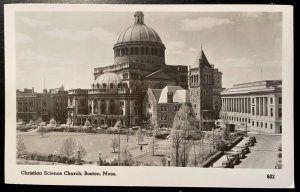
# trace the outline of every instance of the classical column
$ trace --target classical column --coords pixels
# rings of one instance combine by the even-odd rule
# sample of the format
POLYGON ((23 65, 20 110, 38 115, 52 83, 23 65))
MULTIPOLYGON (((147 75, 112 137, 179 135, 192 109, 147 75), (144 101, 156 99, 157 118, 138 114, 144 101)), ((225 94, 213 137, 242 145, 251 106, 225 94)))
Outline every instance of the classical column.
POLYGON ((92 108, 91 106, 92 110, 91 108, 91 113, 94 114, 94 100, 92 98, 91 104, 92 108))
POLYGON ((109 108, 110 103, 109 100, 104 101, 106 102, 106 114, 108 115, 110 113, 109 108))
POLYGON ((76 100, 74 96, 75 111, 75 114, 78 114, 78 101, 76 97, 76 100))
POLYGON ((262 116, 265 116, 265 97, 262 97, 262 113, 263 111, 262 116))
POLYGON ((260 97, 260 116, 261 116, 265 115, 263 113, 263 97, 260 97))
POLYGON ((251 98, 248 98, 248 113, 251 113, 251 98))
POLYGON ((98 99, 97 102, 98 106, 98 110, 97 111, 99 115, 101 113, 101 109, 99 108, 101 108, 100 103, 101 105, 101 100, 98 99))

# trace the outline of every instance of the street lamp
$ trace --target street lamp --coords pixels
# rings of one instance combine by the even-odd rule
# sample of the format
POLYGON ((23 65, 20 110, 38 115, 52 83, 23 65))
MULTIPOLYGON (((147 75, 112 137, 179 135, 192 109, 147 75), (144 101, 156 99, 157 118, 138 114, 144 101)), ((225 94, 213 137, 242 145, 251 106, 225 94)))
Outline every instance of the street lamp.
POLYGON ((171 160, 169 155, 167 158, 168 166, 170 167, 171 160))
POLYGON ((99 156, 99 161, 101 161, 101 152, 102 154, 101 150, 98 152, 99 156))

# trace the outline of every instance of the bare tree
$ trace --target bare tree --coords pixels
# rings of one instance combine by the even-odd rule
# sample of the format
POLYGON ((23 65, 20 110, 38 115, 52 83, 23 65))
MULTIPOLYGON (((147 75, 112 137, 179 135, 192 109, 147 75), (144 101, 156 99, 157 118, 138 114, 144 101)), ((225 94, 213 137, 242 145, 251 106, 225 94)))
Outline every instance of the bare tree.
POLYGON ((183 105, 176 114, 174 118, 173 126, 171 134, 172 141, 174 149, 173 155, 176 167, 180 166, 181 158, 181 154, 183 154, 182 158, 185 158, 182 160, 186 165, 187 155, 188 155, 187 150, 189 149, 188 144, 189 146, 189 141, 188 136, 189 138, 189 133, 195 129, 195 118, 193 113, 190 107, 186 105, 183 105))
POLYGON ((76 144, 73 138, 68 138, 64 140, 63 143, 63 144, 60 149, 60 153, 65 156, 68 157, 70 157, 74 155, 76 148, 76 144))
POLYGON ((57 123, 55 119, 53 118, 51 118, 49 122, 50 126, 52 127, 56 127, 57 123))
POLYGON ((119 145, 118 142, 117 138, 114 136, 111 141, 111 146, 113 149, 113 153, 116 153, 115 149, 116 151, 116 147, 117 149, 119 145))

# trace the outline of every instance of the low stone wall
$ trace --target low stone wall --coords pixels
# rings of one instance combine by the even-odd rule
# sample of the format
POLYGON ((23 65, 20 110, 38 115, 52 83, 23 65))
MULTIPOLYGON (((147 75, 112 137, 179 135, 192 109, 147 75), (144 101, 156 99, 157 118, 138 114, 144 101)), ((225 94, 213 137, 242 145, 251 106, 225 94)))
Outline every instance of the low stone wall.
MULTIPOLYGON (((202 163, 201 162, 200 167, 207 168, 209 167, 221 157, 224 155, 224 151, 219 151, 217 152, 212 156, 202 163)), ((234 140, 228 144, 227 149, 229 150, 231 149, 239 143, 243 138, 244 137, 240 136, 238 137, 234 140)))

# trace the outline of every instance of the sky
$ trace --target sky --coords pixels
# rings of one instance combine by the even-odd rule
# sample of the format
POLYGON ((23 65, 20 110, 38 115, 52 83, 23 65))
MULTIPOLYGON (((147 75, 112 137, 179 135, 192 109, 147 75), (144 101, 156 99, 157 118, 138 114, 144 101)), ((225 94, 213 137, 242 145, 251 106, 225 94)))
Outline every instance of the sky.
MULTIPOLYGON (((201 44, 210 64, 211 63, 223 73, 223 87, 228 88, 235 84, 269 79, 274 80, 282 79, 282 13, 272 12, 154 12, 144 12, 144 23, 155 30, 159 35, 166 48, 166 65, 181 65, 194 66, 195 59, 201 50, 201 44)), ((113 47, 122 31, 134 23, 134 12, 44 12, 17 12, 15 18, 16 36, 16 57, 17 89, 32 88, 39 92, 44 88, 56 88, 64 85, 65 89, 82 88, 90 88, 94 78, 93 73, 94 67, 113 65, 113 47)))

